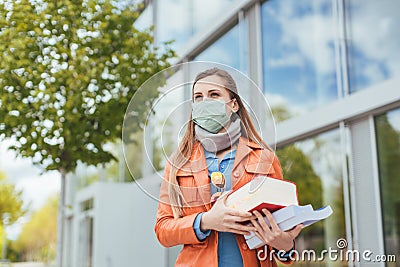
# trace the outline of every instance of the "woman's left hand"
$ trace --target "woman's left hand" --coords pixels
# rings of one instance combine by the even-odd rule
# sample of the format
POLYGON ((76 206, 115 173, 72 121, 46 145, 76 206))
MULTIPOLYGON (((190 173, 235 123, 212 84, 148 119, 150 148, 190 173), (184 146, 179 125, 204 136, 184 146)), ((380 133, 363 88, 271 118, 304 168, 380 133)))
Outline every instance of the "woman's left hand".
POLYGON ((268 226, 260 212, 256 211, 253 212, 256 216, 258 220, 252 219, 251 221, 253 225, 257 230, 255 233, 256 236, 265 243, 273 247, 278 250, 288 251, 293 248, 293 241, 299 234, 302 228, 301 224, 297 226, 291 230, 287 231, 282 231, 276 223, 271 213, 266 209, 262 209, 263 212, 267 218, 270 223, 271 227, 268 226))

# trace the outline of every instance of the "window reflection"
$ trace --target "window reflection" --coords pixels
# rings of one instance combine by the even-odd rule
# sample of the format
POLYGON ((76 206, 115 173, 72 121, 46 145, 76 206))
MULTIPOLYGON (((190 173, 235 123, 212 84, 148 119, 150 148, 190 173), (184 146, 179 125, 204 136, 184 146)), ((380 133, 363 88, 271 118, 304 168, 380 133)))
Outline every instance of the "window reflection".
MULTIPOLYGON (((376 117, 375 121, 376 127, 379 170, 381 190, 381 201, 383 218, 384 238, 386 254, 396 255, 399 259, 400 243, 400 164, 400 109, 398 109, 376 117)), ((394 266, 396 264, 390 265, 388 262, 388 266, 394 266)))
MULTIPOLYGON (((328 218, 303 229, 301 233, 296 240, 296 248, 300 255, 303 250, 307 249, 316 251, 317 258, 320 255, 321 251, 330 247, 333 249, 337 248, 336 243, 339 238, 346 238, 345 225, 342 174, 342 169, 339 130, 335 130, 319 135, 313 138, 291 144, 277 150, 277 154, 281 162, 284 178, 295 182, 297 186, 300 205, 312 204, 314 209, 329 205, 332 207, 334 214, 328 218)), ((325 261, 313 262, 318 266, 346 266, 346 263, 341 261, 334 262, 325 257, 325 261)), ((298 261, 293 266, 309 266, 310 262, 304 261, 298 261)))
POLYGON ((398 0, 383 0, 379 1, 369 0, 351 0, 346 2, 349 16, 348 21, 348 39, 350 40, 348 52, 349 60, 350 91, 355 92, 377 83, 396 76, 400 75, 400 15, 400 4, 398 0))
POLYGON ((143 11, 135 22, 134 24, 137 29, 142 31, 143 30, 149 29, 153 24, 153 6, 151 2, 143 11))
POLYGON ((337 90, 334 51, 334 27, 332 13, 332 1, 312 0, 299 1, 293 0, 271 0, 264 3, 261 7, 263 62, 263 69, 264 89, 271 104, 272 108, 286 108, 292 116, 304 113, 316 107, 337 99, 337 90))
POLYGON ((199 31, 211 25, 226 8, 226 6, 233 2, 233 0, 221 0, 217 1, 211 0, 163 0, 161 1, 157 1, 156 36, 158 43, 167 42, 165 41, 175 40, 172 46, 173 49, 178 50, 182 48, 186 41, 193 35, 199 31))
POLYGON ((247 60, 245 60, 245 51, 247 51, 247 43, 243 41, 247 38, 241 38, 241 34, 244 33, 241 29, 245 29, 247 24, 245 21, 243 21, 235 26, 204 51, 195 57, 194 60, 203 61, 209 61, 216 62, 227 65, 234 68, 246 73, 248 72, 247 64, 247 60))

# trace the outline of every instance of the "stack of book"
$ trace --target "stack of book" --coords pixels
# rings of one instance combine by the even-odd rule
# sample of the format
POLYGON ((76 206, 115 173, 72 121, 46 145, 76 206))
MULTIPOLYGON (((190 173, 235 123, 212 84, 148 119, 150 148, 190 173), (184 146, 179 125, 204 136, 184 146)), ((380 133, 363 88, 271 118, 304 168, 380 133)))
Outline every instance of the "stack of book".
MULTIPOLYGON (((228 207, 251 212, 256 210, 260 211, 265 208, 271 212, 276 223, 283 232, 291 229, 300 223, 305 227, 330 216, 333 212, 330 206, 326 206, 315 211, 311 205, 299 206, 296 185, 292 182, 264 176, 258 176, 251 181, 229 195, 226 202, 228 207)), ((246 242, 250 249, 259 248, 265 244, 251 231, 250 235, 245 235, 246 242)), ((270 225, 268 220, 265 216, 263 219, 270 225)))

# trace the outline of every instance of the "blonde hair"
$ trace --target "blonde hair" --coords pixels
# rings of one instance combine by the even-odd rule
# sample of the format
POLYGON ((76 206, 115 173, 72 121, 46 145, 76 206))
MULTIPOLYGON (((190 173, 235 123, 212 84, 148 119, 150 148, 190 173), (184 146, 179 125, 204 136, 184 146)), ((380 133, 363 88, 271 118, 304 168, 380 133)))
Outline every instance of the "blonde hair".
MULTIPOLYGON (((194 123, 190 114, 190 116, 186 130, 177 150, 173 154, 170 159, 170 170, 168 176, 168 180, 169 182, 168 187, 169 199, 175 219, 183 216, 183 202, 185 201, 176 176, 178 170, 184 166, 189 160, 192 154, 194 145, 196 141, 195 138, 194 123)), ((241 120, 242 134, 245 134, 249 140, 258 144, 271 151, 271 148, 265 143, 257 132, 251 119, 238 93, 235 81, 229 73, 223 70, 216 68, 212 68, 199 73, 196 77, 192 87, 192 96, 195 84, 200 80, 206 78, 206 77, 215 75, 221 77, 225 82, 224 87, 229 90, 231 99, 236 99, 239 107, 237 114, 241 120)))

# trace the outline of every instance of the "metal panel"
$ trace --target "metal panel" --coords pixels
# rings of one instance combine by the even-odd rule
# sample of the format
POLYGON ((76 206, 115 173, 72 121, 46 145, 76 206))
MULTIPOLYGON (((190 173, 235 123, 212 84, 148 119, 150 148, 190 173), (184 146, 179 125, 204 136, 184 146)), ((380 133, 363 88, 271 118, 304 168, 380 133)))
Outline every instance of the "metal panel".
POLYGON ((398 87, 400 83, 400 77, 396 77, 353 94, 326 105, 313 111, 297 117, 292 118, 277 125, 277 144, 282 145, 293 142, 300 139, 317 134, 326 130, 338 127, 340 121, 350 121, 362 118, 371 114, 375 114, 385 109, 391 108, 400 105, 400 93, 398 87))
MULTIPOLYGON (((352 217, 358 219, 353 222, 353 229, 354 233, 353 237, 354 245, 354 249, 358 249, 360 255, 367 250, 371 251, 375 255, 384 253, 381 218, 380 215, 380 200, 378 184, 376 182, 378 178, 377 174, 375 158, 376 151, 373 140, 374 136, 373 129, 373 120, 367 118, 360 121, 350 124, 352 156, 350 160, 350 176, 353 187, 352 217)), ((360 262, 355 266, 365 266, 366 262, 361 257, 360 262)), ((384 264, 375 262, 373 266, 384 266, 384 264)))

